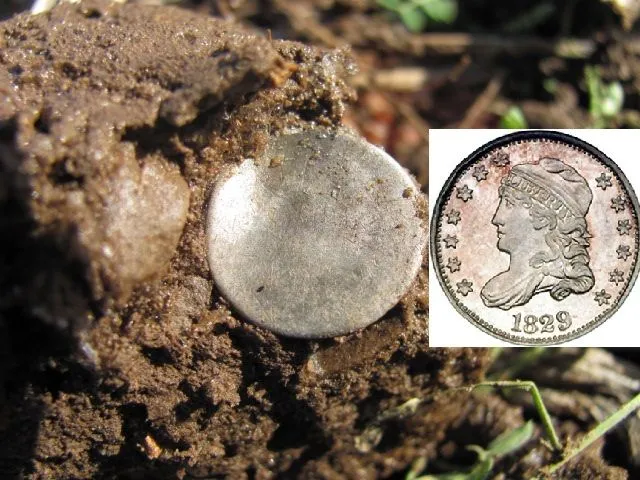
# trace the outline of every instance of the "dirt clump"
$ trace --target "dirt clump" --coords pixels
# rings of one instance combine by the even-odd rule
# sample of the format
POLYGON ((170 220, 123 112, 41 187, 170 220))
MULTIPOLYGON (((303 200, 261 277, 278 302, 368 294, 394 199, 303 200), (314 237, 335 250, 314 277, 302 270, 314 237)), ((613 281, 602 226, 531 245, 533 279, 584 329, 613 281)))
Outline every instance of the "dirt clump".
POLYGON ((338 124, 354 94, 344 79, 355 69, 347 50, 322 50, 291 42, 275 41, 239 25, 173 8, 115 4, 107 1, 84 1, 79 4, 63 4, 43 16, 20 15, 0 24, 0 199, 2 243, 0 254, 0 468, 3 478, 270 478, 375 478, 403 471, 416 457, 435 454, 436 444, 468 395, 461 392, 440 400, 434 392, 478 380, 487 363, 486 352, 477 349, 427 349, 427 264, 404 299, 380 321, 361 332, 325 341, 301 341, 278 337, 239 318, 214 287, 205 257, 204 206, 213 181, 223 167, 259 153, 269 135, 288 127, 338 124), (355 442, 379 416, 412 398, 424 399, 415 416, 387 416, 369 442, 355 442))

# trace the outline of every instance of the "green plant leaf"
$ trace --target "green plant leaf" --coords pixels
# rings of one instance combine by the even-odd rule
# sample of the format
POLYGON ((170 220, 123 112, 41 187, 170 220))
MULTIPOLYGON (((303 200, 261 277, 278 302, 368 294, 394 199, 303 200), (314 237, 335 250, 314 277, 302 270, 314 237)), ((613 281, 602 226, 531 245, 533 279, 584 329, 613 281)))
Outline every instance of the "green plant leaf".
POLYGON ((546 78, 543 82, 543 87, 546 91, 552 95, 555 95, 558 89, 558 87, 559 83, 557 79, 553 78, 546 78))
POLYGON ((488 479, 493 467, 494 463, 493 458, 489 457, 484 460, 478 463, 472 470, 468 475, 467 480, 484 480, 488 479))
POLYGON ((421 10, 413 4, 402 4, 396 11, 402 21, 407 28, 409 30, 414 33, 420 32, 424 30, 428 22, 427 15, 421 10))
POLYGON ((528 127, 527 122, 525 117, 521 109, 515 105, 510 107, 500 120, 500 127, 507 129, 523 129, 528 127))
POLYGON ((599 103, 600 97, 600 88, 602 81, 599 72, 597 68, 593 66, 587 65, 585 67, 584 74, 587 91, 590 101, 590 109, 592 112, 594 104, 599 103))
POLYGON ((603 116, 608 117, 614 117, 621 112, 624 101, 624 92, 622 87, 619 82, 614 82, 602 87, 602 96, 600 109, 603 116))
POLYGON ((458 5, 457 0, 413 0, 413 2, 421 8, 428 18, 436 22, 450 24, 454 22, 458 13, 458 5))
POLYGON ((490 474, 494 464, 493 458, 489 457, 482 461, 476 462, 471 470, 467 472, 456 472, 440 474, 427 475, 418 477, 416 480, 486 480, 490 474))
POLYGON ((589 98, 589 112, 592 118, 594 128, 603 128, 605 125, 601 109, 602 101, 602 82, 599 71, 596 67, 587 65, 585 68, 584 74, 587 91, 589 98))
POLYGON ((530 419, 528 422, 521 426, 512 430, 505 432, 500 435, 489 444, 487 450, 490 455, 494 457, 500 457, 513 452, 520 448, 532 438, 534 431, 534 424, 530 419))
POLYGON ((405 477, 405 480, 417 480, 420 473, 426 469, 427 465, 427 461, 425 457, 420 457, 415 460, 412 464, 411 468, 405 477))
POLYGON ((589 98, 589 112, 593 121, 593 127, 597 128, 601 128, 609 125, 611 120, 621 112, 624 101, 624 92, 620 83, 616 82, 605 84, 597 67, 587 65, 584 74, 587 91, 589 98))

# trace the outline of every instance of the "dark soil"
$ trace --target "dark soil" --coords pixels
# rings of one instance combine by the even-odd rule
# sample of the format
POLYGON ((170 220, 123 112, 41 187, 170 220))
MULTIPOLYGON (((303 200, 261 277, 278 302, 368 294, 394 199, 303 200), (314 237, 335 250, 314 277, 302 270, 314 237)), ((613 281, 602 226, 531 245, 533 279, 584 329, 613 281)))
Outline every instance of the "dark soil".
MULTIPOLYGON (((448 459, 461 465, 472 461, 464 447, 470 443, 484 444, 532 415, 531 410, 495 395, 477 397, 452 388, 477 382, 489 367, 488 351, 475 349, 428 349, 427 260, 410 292, 384 318, 360 332, 320 342, 281 338, 244 321, 216 291, 206 262, 203 221, 205 200, 220 170, 262 150, 267 136, 288 127, 348 124, 387 149, 414 172, 427 191, 426 130, 429 126, 495 126, 505 105, 518 100, 532 125, 559 127, 588 125, 588 101, 580 84, 584 63, 601 62, 604 80, 622 80, 628 98, 618 124, 633 126, 639 80, 635 51, 618 40, 618 19, 597 0, 573 3, 594 13, 586 23, 571 15, 551 19, 524 33, 543 40, 493 41, 488 35, 537 2, 462 2, 459 23, 475 35, 469 47, 413 34, 368 1, 184 2, 194 11, 86 0, 77 5, 63 4, 44 16, 18 15, 0 24, 0 478, 346 478, 350 479, 401 478, 416 458, 448 459), (551 39, 559 35, 588 35, 599 31, 591 57, 576 60, 555 56, 551 39), (475 116, 471 110, 494 78, 503 86, 475 116), (426 68, 429 81, 410 79, 403 67, 426 68), (561 81, 552 95, 541 85, 550 74, 561 81), (415 398, 422 400, 414 413, 400 406, 415 398), (405 72, 382 82, 379 72, 405 72), (210 18, 209 12, 239 21, 210 18)), ((599 443, 557 478, 627 478, 626 470, 606 465, 599 443)), ((528 478, 552 457, 535 434, 525 457, 502 461, 497 478, 528 478)), ((559 414, 565 439, 583 433, 594 421, 576 410, 559 414)))

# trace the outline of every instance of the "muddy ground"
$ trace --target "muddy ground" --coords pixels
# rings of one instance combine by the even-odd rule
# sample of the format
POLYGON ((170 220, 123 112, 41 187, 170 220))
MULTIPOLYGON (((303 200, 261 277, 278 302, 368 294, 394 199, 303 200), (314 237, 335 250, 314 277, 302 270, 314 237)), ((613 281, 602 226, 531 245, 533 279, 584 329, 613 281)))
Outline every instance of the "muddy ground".
MULTIPOLYGON (((285 339, 245 322, 217 292, 206 263, 203 214, 208 192, 223 167, 259 153, 268 135, 288 127, 347 124, 389 151, 412 170, 427 192, 427 128, 431 126, 493 127, 511 103, 519 104, 531 126, 568 127, 589 125, 588 101, 582 81, 585 64, 601 64, 603 81, 622 81, 627 95, 624 109, 610 125, 634 126, 638 99, 634 43, 623 44, 620 18, 601 2, 581 2, 498 42, 493 35, 540 2, 524 2, 516 8, 500 2, 461 2, 459 19, 449 29, 467 34, 454 36, 412 34, 392 16, 369 2, 194 2, 181 9, 84 0, 40 16, 16 15, 0 24, 0 472, 4 478, 401 478, 418 457, 466 465, 474 458, 463 448, 470 443, 484 444, 534 415, 526 401, 492 394, 477 397, 455 388, 479 381, 490 367, 490 351, 475 349, 429 349, 426 261, 411 290, 382 320, 358 333, 319 342, 285 339), (557 38, 586 37, 586 48, 576 59, 556 50, 557 38), (576 18, 579 7, 592 13, 587 22, 576 18), (405 408, 409 399, 420 399, 416 411, 405 408), (556 79, 556 89, 543 88, 548 77, 556 79)), ((564 352, 567 367, 556 377, 538 379, 553 394, 581 399, 569 408, 559 399, 553 410, 564 438, 578 436, 598 420, 594 411, 608 412, 633 393, 627 388, 596 382, 583 372, 618 368, 625 378, 638 378, 634 365, 610 356, 594 358, 586 351, 564 352)), ((632 478, 638 467, 637 437, 628 429, 571 463, 559 478, 632 478)), ((528 478, 553 456, 541 445, 539 428, 524 454, 503 460, 494 472, 497 478, 528 478)))

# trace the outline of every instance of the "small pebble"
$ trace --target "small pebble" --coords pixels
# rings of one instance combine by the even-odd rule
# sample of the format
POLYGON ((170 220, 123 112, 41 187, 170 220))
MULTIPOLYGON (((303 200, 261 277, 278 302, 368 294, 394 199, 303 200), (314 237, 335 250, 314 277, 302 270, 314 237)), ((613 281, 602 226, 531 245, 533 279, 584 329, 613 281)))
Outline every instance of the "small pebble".
POLYGON ((272 157, 269 165, 272 168, 281 166, 284 160, 284 156, 282 155, 279 155, 272 157))
POLYGON ((143 445, 143 449, 146 455, 150 459, 155 459, 159 457, 162 453, 162 449, 150 435, 147 435, 144 439, 143 445))

